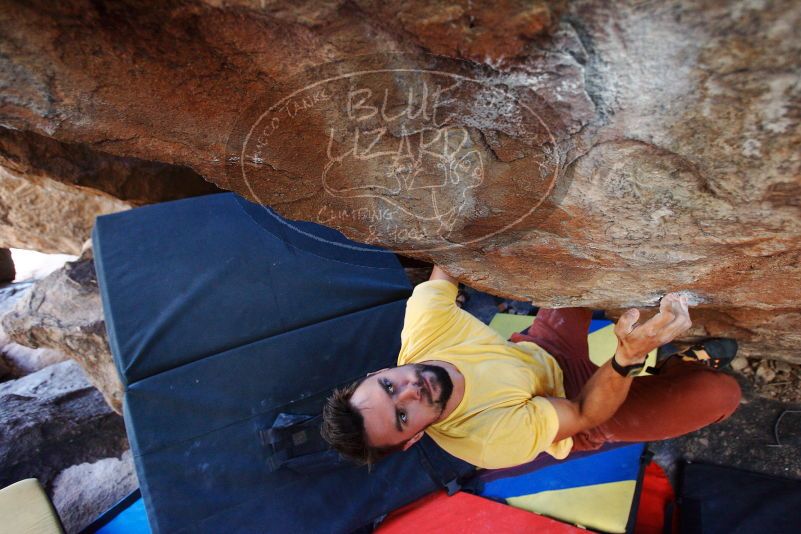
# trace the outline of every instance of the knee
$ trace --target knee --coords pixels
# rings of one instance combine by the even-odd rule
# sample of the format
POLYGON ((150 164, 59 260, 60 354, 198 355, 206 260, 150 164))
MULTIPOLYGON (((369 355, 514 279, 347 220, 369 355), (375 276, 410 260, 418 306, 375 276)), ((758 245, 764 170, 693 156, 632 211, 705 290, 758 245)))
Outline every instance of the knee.
POLYGON ((739 406, 742 394, 740 386, 736 379, 732 376, 721 372, 715 372, 713 376, 715 377, 714 395, 717 402, 719 416, 716 422, 724 420, 734 413, 739 406))
POLYGON ((731 375, 695 364, 686 364, 677 369, 677 373, 681 373, 681 381, 686 389, 685 391, 693 391, 698 408, 702 409, 705 415, 701 418, 710 424, 721 421, 732 415, 739 405, 741 397, 741 389, 736 379, 731 375))

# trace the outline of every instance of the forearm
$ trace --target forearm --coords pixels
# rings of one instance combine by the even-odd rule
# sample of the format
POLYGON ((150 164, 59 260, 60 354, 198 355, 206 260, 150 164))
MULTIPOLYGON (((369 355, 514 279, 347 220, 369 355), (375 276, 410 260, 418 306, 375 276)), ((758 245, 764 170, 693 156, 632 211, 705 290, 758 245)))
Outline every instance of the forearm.
POLYGON ((585 384, 577 398, 573 400, 577 407, 580 420, 579 426, 584 430, 600 425, 612 417, 624 401, 629 391, 633 378, 622 376, 613 369, 610 360, 600 367, 585 384))
MULTIPOLYGON (((557 413, 559 427, 554 441, 559 441, 582 431, 602 424, 612 417, 627 397, 633 378, 623 376, 616 372, 609 361, 599 368, 587 382, 576 399, 548 398, 557 413)), ((665 296, 660 303, 660 312, 642 325, 638 325, 639 311, 635 309, 626 310, 615 326, 615 334, 618 339, 618 346, 614 358, 623 367, 642 364, 650 351, 672 340, 691 326, 686 298, 674 293, 665 296)))

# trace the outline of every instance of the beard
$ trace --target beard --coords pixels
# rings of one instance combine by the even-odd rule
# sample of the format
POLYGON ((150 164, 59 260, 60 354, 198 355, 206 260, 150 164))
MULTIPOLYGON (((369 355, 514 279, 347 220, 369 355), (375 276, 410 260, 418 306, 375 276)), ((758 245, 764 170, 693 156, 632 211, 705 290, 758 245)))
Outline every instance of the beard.
POLYGON ((422 392, 429 405, 437 406, 440 414, 444 411, 446 405, 453 391, 453 383, 447 371, 443 368, 435 365, 419 364, 414 364, 418 380, 423 385, 422 392), (424 372, 429 372, 429 381, 433 387, 438 387, 440 392, 436 399, 433 398, 433 393, 429 391, 423 376, 424 372))

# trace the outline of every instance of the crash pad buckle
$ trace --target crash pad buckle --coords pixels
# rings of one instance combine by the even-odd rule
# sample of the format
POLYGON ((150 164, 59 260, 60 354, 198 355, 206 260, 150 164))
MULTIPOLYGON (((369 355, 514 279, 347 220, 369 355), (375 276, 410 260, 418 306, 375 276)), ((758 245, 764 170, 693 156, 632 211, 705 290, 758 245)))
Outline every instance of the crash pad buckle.
POLYGON ((462 487, 458 480, 459 479, 452 479, 444 484, 446 492, 448 496, 452 496, 456 493, 460 491, 462 487))
POLYGON ((337 452, 332 450, 320 434, 321 415, 310 415, 279 413, 272 426, 258 431, 259 438, 263 447, 267 449, 266 463, 270 473, 284 467, 300 473, 317 473, 329 470, 343 463, 337 452))

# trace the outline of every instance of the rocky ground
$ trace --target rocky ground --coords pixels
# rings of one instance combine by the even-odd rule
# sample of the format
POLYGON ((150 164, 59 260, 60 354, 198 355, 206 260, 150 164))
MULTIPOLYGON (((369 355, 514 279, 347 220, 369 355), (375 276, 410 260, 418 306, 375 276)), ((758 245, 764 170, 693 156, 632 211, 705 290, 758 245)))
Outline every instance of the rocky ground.
POLYGON ((729 466, 750 471, 792 478, 801 479, 801 455, 798 450, 801 445, 801 403, 782 402, 765 397, 745 376, 737 375, 743 391, 743 397, 740 408, 727 420, 676 439, 652 443, 648 446, 655 454, 655 461, 665 468, 675 485, 678 473, 677 468, 682 459, 729 466))
MULTIPOLYGON (((64 352, 48 348, 33 349, 13 342, 0 326, 0 488, 24 478, 36 478, 41 482, 54 504, 68 533, 80 531, 116 502, 138 487, 122 418, 109 405, 78 363, 64 352)), ((0 285, 0 317, 5 316, 32 291, 36 279, 46 276, 51 269, 26 271, 22 269, 16 273, 27 281, 0 285)))
POLYGON ((795 365, 782 361, 747 358, 737 358, 732 365, 734 370, 739 372, 743 378, 758 396, 786 403, 801 403, 801 365, 795 365))

